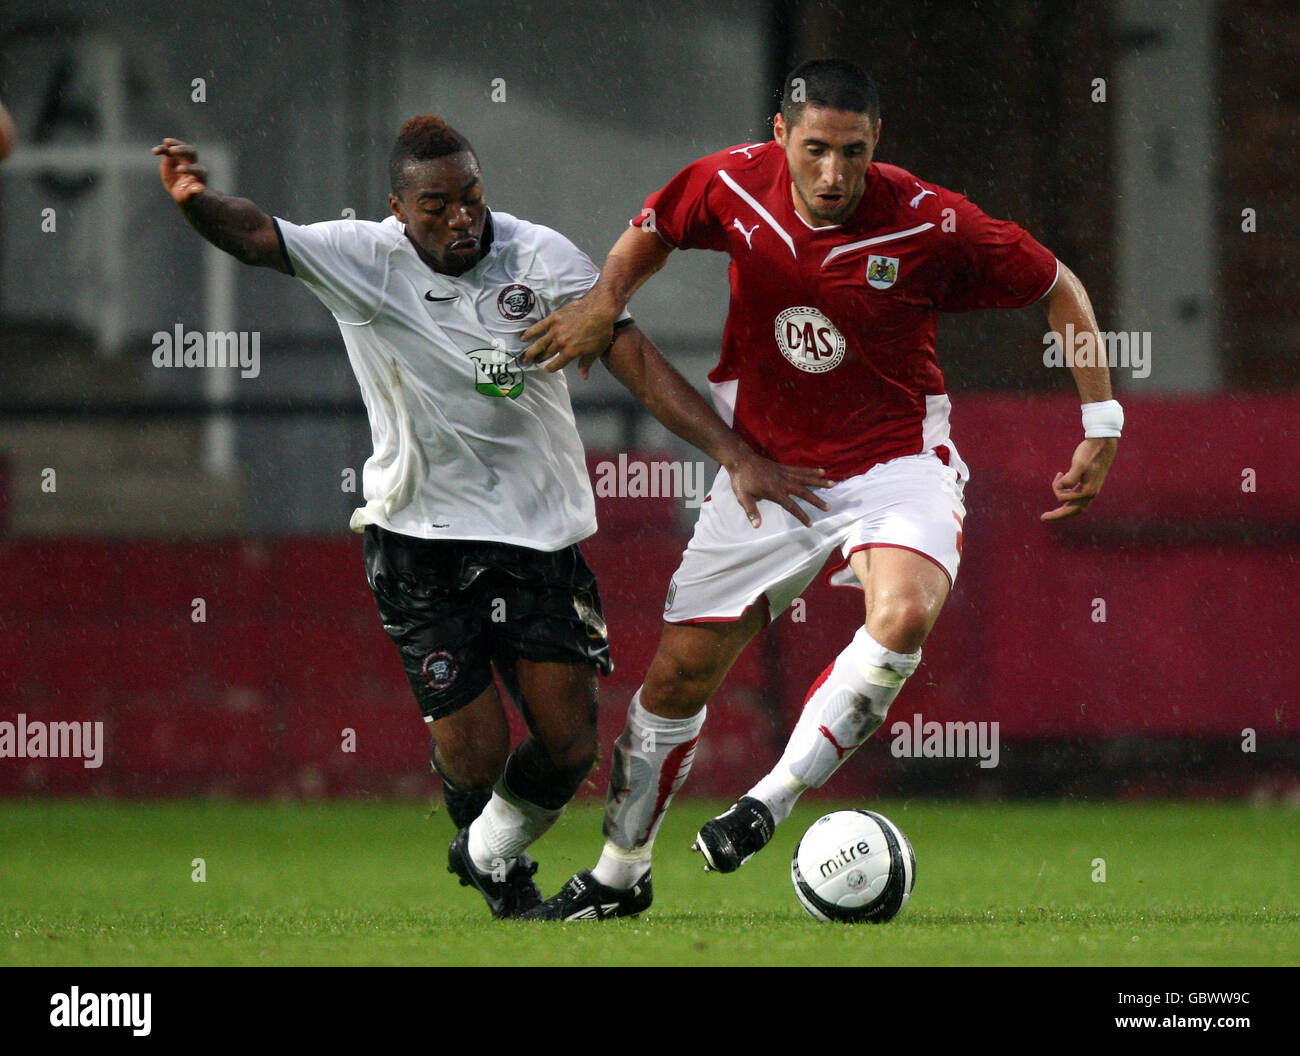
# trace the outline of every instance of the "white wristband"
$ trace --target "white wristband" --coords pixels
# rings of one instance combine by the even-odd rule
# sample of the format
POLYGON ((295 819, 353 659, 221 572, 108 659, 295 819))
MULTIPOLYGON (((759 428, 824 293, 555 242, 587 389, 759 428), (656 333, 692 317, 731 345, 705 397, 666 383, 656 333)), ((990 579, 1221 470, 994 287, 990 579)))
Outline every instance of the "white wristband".
POLYGON ((1121 437, 1124 421, 1124 416, 1122 408, 1118 401, 1112 400, 1081 404, 1082 420, 1085 438, 1094 438, 1121 437))

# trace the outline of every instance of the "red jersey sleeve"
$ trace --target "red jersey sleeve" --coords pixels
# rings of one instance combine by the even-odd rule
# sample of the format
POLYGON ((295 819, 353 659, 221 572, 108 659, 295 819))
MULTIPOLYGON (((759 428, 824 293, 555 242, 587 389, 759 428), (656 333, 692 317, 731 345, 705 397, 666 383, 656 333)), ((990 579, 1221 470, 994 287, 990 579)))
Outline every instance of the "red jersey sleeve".
POLYGON ((944 311, 963 311, 991 308, 1017 308, 1034 302, 1045 294, 1055 282, 1058 267, 1055 255, 1014 222, 991 218, 964 196, 948 192, 943 206, 954 209, 954 229, 946 235, 951 241, 948 256, 948 273, 945 291, 937 306, 944 311))
POLYGON ((629 223, 656 233, 673 248, 726 250, 726 233, 710 209, 708 196, 719 167, 717 157, 709 156, 692 163, 682 170, 661 189, 649 195, 640 214, 629 223))

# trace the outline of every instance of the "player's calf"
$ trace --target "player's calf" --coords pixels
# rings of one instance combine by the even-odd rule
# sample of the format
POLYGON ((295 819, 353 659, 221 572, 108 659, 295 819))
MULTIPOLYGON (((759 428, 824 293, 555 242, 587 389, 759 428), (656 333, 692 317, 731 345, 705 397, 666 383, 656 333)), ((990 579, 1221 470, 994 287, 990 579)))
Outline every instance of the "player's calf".
POLYGON ((537 739, 530 737, 521 743, 507 760, 503 774, 479 816, 467 827, 465 854, 478 870, 488 872, 501 863, 513 861, 546 832, 558 819, 590 768, 595 754, 585 757, 577 767, 557 766, 537 739))
POLYGON ((883 722, 889 707, 920 662, 920 651, 903 655, 883 646, 860 627, 852 642, 812 685, 801 715, 778 765, 726 813, 702 826, 693 848, 705 856, 706 868, 726 873, 735 870, 769 841, 775 826, 788 817, 800 794, 810 787, 820 787, 883 722))
POLYGON ((430 742, 430 759, 431 769, 441 779, 444 803, 449 816, 458 831, 469 826, 480 814, 491 798, 494 781, 490 780, 483 784, 463 786, 459 785, 440 767, 436 743, 430 742))
POLYGON ((615 743, 603 827, 606 843, 593 874, 597 881, 614 888, 629 889, 649 872, 653 842, 673 796, 686 781, 707 711, 702 708, 690 718, 668 718, 648 712, 641 704, 641 690, 637 691, 630 704, 625 728, 615 743))
POLYGON ((748 642, 762 626, 764 615, 759 606, 751 606, 737 621, 696 625, 667 623, 644 684, 631 699, 625 728, 615 744, 604 821, 605 846, 592 874, 595 881, 616 889, 629 890, 649 873, 653 842, 674 795, 687 779, 706 714, 705 703, 748 642))
POLYGON ((519 744, 506 761, 503 782, 514 795, 549 810, 560 810, 571 800, 596 761, 595 739, 593 730, 590 737, 583 736, 578 743, 557 760, 550 748, 535 737, 529 737, 519 744))

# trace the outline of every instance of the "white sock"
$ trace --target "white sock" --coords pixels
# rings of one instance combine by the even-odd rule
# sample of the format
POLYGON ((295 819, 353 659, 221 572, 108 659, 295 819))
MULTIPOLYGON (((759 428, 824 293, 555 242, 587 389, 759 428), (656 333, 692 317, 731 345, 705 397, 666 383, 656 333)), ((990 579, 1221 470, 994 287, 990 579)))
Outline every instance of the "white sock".
POLYGON ((630 889, 650 868, 653 842, 672 797, 687 779, 707 709, 688 719, 673 719, 656 716, 641 707, 639 688, 630 704, 625 729, 615 743, 610 782, 604 817, 605 848, 592 872, 598 883, 617 888, 630 889))
POLYGON ((651 856, 648 849, 640 848, 631 852, 626 852, 612 843, 606 842, 598 861, 592 870, 593 877, 600 883, 608 887, 624 890, 628 890, 635 886, 651 869, 651 856))
POLYGON ((842 764, 883 722, 890 705, 920 662, 921 653, 901 654, 882 646, 863 629, 859 628, 853 639, 813 685, 783 755, 774 769, 746 794, 766 804, 778 823, 788 817, 799 795, 809 787, 821 787, 842 764))
POLYGON ((520 854, 547 831, 563 813, 563 809, 549 810, 515 796, 506 789, 503 782, 498 782, 486 807, 469 827, 468 842, 469 855, 478 869, 488 872, 498 869, 520 854))

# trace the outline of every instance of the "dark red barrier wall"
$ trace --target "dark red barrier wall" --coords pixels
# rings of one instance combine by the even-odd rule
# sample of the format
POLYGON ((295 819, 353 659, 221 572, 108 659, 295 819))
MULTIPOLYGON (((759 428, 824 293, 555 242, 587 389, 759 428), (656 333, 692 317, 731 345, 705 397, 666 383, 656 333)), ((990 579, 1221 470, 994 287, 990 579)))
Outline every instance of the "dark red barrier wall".
MULTIPOLYGON (((1233 736, 1252 726, 1261 738, 1300 735, 1300 664, 1295 639, 1300 472, 1289 435, 1300 411, 1300 397, 1127 401, 1127 435, 1103 496, 1087 516, 1063 525, 1040 525, 1038 515, 1053 505, 1047 483, 1067 463, 1080 434, 1074 400, 997 396, 958 400, 953 434, 972 471, 959 584, 892 718, 998 720, 1002 737, 1233 736), (1254 470, 1255 491, 1242 491, 1244 470, 1254 470)), ((0 545, 0 719, 103 720, 108 743, 104 767, 86 770, 79 760, 0 759, 0 792, 318 794, 367 791, 398 793, 426 788, 425 736, 397 657, 380 627, 362 574, 358 536, 197 544, 119 543, 61 539, 0 545), (195 598, 203 598, 206 620, 193 620, 195 598), (346 730, 355 731, 355 751, 344 751, 346 730)), ((808 685, 847 641, 861 618, 861 593, 818 585, 806 592, 803 623, 786 615, 745 654, 714 701, 691 787, 697 792, 732 796, 769 767, 808 685)), ((684 541, 671 500, 602 499, 602 533, 583 546, 601 582, 618 667, 603 689, 601 750, 606 754, 657 642, 664 594, 684 541)), ((604 767, 590 788, 603 790, 604 767)))
MULTIPOLYGON (((1298 398, 1127 400, 1127 423, 1119 457, 1097 502, 1087 515, 1054 526, 1039 523, 1039 514, 1055 507, 1048 485, 1055 471, 1067 469, 1079 433, 1074 401, 1006 396, 958 401, 953 434, 973 472, 966 493, 963 563, 956 590, 926 648, 922 669, 895 708, 940 719, 981 717, 1001 720, 1003 736, 1239 733, 1243 727, 1300 733, 1300 658, 1293 647, 1300 613, 1300 461, 1288 436, 1300 411, 1298 398), (1254 470, 1255 492, 1241 490, 1246 469, 1254 470), (1105 623, 1093 622, 1098 599, 1105 603, 1105 623)), ((830 610, 845 642, 859 615, 859 592, 836 589, 834 602, 810 593, 808 629, 788 628, 787 662, 796 682, 814 677, 821 665, 822 612, 830 610)))

